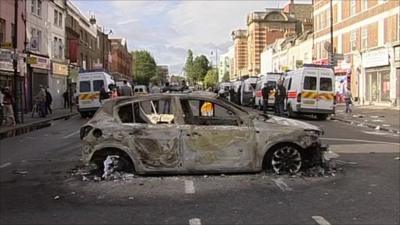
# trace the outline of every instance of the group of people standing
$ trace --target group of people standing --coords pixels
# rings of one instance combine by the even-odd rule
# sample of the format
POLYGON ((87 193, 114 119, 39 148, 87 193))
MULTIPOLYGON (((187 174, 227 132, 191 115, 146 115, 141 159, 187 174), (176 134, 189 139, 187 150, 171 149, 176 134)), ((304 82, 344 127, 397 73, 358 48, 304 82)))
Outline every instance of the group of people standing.
POLYGON ((100 96, 99 98, 100 102, 101 102, 106 99, 113 98, 120 96, 133 96, 134 94, 132 87, 129 86, 127 81, 125 80, 124 79, 123 83, 124 84, 117 89, 117 86, 115 85, 110 85, 108 88, 110 89, 110 93, 106 91, 106 87, 103 85, 100 90, 100 96))
POLYGON ((44 88, 44 86, 40 85, 40 89, 38 93, 35 98, 36 104, 38 105, 39 111, 40 113, 38 114, 42 117, 46 117, 49 113, 52 114, 53 112, 51 107, 53 99, 51 94, 48 90, 48 88, 44 88))
POLYGON ((262 87, 263 105, 263 111, 265 115, 267 112, 269 95, 275 90, 275 102, 274 106, 276 115, 283 116, 284 114, 284 103, 287 96, 286 92, 286 88, 283 86, 283 82, 282 80, 278 80, 277 86, 276 88, 271 85, 267 83, 265 83, 263 89, 262 87))
POLYGON ((3 87, 5 88, 0 88, 0 126, 4 124, 4 125, 8 125, 15 126, 16 124, 13 107, 13 96, 11 92, 9 87, 3 87))

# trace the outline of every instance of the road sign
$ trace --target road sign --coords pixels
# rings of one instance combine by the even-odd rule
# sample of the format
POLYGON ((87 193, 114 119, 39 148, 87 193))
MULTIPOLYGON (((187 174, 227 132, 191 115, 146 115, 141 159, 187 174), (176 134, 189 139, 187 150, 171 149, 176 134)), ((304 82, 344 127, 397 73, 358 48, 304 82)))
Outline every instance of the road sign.
POLYGON ((5 43, 1 43, 0 46, 1 48, 6 49, 12 49, 13 48, 13 44, 10 42, 3 42, 5 43))

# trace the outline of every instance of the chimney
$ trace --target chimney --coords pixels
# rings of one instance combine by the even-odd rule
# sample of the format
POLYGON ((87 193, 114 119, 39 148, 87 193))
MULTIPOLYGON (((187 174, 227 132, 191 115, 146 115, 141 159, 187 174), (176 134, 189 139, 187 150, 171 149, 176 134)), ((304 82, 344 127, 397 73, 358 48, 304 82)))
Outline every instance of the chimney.
POLYGON ((93 14, 90 18, 90 23, 93 25, 97 24, 96 23, 96 19, 94 15, 93 14))

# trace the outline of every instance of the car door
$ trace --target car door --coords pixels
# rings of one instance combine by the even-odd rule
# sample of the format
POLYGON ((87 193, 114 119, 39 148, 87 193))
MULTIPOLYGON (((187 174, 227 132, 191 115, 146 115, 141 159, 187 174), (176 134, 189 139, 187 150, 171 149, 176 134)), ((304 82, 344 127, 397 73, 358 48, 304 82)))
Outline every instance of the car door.
POLYGON ((180 100, 183 113, 185 126, 182 127, 182 146, 184 158, 184 167, 189 171, 227 172, 242 171, 252 171, 255 167, 255 154, 256 150, 255 135, 255 129, 247 126, 243 126, 242 122, 236 113, 231 109, 221 104, 208 100, 184 98, 180 100), (203 110, 210 110, 210 103, 212 112, 203 112, 203 110))
POLYGON ((331 71, 324 70, 320 70, 319 72, 318 87, 318 91, 319 91, 317 100, 318 108, 324 111, 326 111, 333 110, 334 102, 333 78, 332 73, 331 71))
POLYGON ((124 111, 119 110, 119 116, 123 125, 124 129, 129 136, 128 143, 129 147, 134 153, 135 159, 139 165, 135 169, 141 172, 161 172, 182 171, 182 154, 180 146, 181 133, 175 122, 176 115, 174 99, 169 98, 137 101, 126 105, 124 111))

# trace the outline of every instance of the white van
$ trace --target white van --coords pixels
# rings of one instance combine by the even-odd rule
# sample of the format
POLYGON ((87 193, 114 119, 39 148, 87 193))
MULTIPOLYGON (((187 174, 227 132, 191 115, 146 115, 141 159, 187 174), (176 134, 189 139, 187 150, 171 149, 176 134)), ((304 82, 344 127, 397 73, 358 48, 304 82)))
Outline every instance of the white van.
POLYGON ((100 98, 100 91, 103 85, 104 85, 106 91, 109 92, 109 85, 112 84, 114 85, 115 83, 112 78, 108 73, 101 71, 95 72, 85 72, 79 73, 79 76, 77 84, 78 103, 79 107, 79 111, 82 117, 86 117, 94 114, 97 110, 97 109, 101 107, 100 98))
POLYGON ((250 77, 243 81, 241 90, 240 99, 240 104, 244 106, 252 105, 254 102, 255 93, 255 89, 258 77, 250 77))
POLYGON ((242 85, 243 82, 241 81, 235 81, 231 83, 230 92, 230 101, 236 104, 240 105, 240 101, 241 97, 240 98, 242 85))
POLYGON ((218 96, 220 96, 222 98, 229 98, 229 92, 231 84, 230 82, 222 82, 218 84, 218 96))
POLYGON ((329 66, 306 64, 303 68, 293 71, 288 72, 284 82, 284 85, 287 91, 287 100, 285 106, 288 113, 289 117, 294 117, 298 114, 303 114, 314 115, 319 119, 326 119, 329 115, 334 113, 335 107, 334 101, 335 97, 334 87, 335 79, 333 71, 329 66))
POLYGON ((265 83, 269 86, 273 87, 273 91, 269 94, 268 103, 268 107, 274 107, 275 101, 275 90, 279 79, 283 79, 283 73, 268 73, 265 75, 261 75, 257 81, 255 91, 255 107, 257 107, 261 110, 263 108, 263 104, 262 89, 264 86, 265 83))

